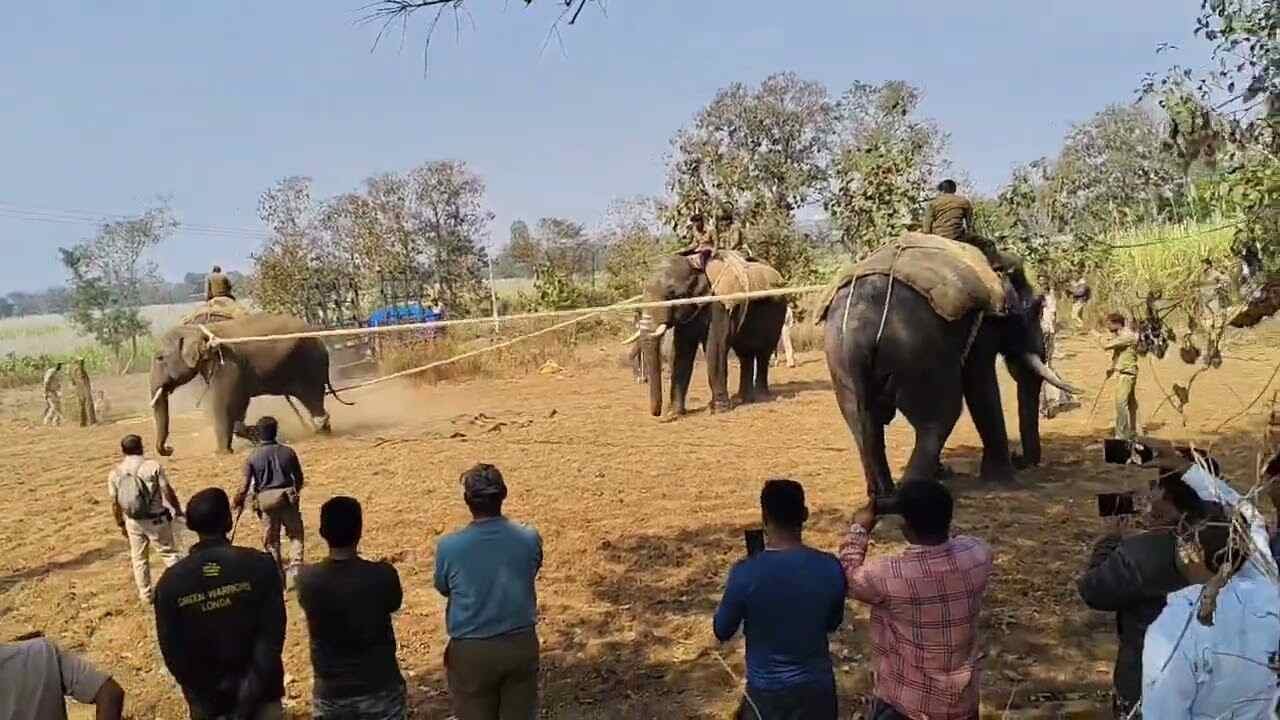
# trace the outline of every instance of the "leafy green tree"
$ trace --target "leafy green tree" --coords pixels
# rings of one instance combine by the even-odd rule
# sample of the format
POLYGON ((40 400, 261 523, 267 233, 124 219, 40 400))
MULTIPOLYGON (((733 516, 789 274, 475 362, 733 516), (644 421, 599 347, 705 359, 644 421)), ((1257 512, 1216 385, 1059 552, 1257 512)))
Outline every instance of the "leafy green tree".
POLYGON ((429 274, 438 294, 438 299, 455 312, 462 312, 477 301, 483 286, 488 259, 482 240, 494 215, 484 205, 485 186, 483 180, 460 161, 447 160, 425 163, 412 170, 409 174, 414 200, 413 229, 423 237, 429 274))
POLYGON ((93 336, 119 359, 123 345, 127 343, 131 346, 131 360, 137 353, 137 338, 149 333, 149 323, 141 315, 144 287, 159 281, 156 266, 146 255, 177 229, 178 223, 167 207, 161 206, 149 210, 135 217, 103 223, 93 238, 69 248, 60 248, 61 260, 68 273, 71 296, 69 321, 80 330, 93 336))
POLYGON ((845 92, 836 107, 837 139, 830 171, 830 187, 824 200, 824 206, 842 244, 853 255, 858 256, 899 234, 910 225, 932 190, 933 181, 948 165, 945 154, 949 138, 934 121, 917 116, 923 95, 919 89, 903 81, 890 81, 877 85, 856 82, 845 92))

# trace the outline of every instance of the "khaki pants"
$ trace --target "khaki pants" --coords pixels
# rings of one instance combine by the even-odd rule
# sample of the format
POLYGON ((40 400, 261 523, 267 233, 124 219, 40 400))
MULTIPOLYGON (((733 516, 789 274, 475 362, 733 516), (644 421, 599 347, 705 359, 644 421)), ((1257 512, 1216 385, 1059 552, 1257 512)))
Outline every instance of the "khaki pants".
MULTIPOLYGON (((781 345, 785 354, 786 362, 787 367, 792 368, 796 367, 792 342, 791 337, 791 324, 784 324, 781 331, 781 345)), ((774 359, 775 366, 778 361, 778 356, 775 352, 774 359)))
POLYGON ((153 586, 149 564, 150 550, 153 545, 166 568, 173 566, 183 556, 175 542, 173 523, 170 519, 154 520, 136 520, 132 518, 125 518, 125 527, 128 538, 130 557, 135 584, 141 600, 149 606, 152 602, 153 586))
POLYGON ((1086 304, 1086 301, 1073 301, 1072 306, 1072 315, 1075 325, 1079 328, 1084 326, 1084 312, 1086 304))
POLYGON ((43 425, 61 425, 63 421, 63 416, 61 410, 61 396, 57 393, 47 392, 45 395, 45 411, 43 417, 43 425))
POLYGON ((263 512, 263 520, 265 524, 263 545, 266 551, 274 558, 284 580, 291 583, 304 561, 304 527, 299 507, 294 503, 277 510, 263 512), (282 528, 289 543, 289 561, 286 569, 281 550, 281 532, 282 528))
POLYGON ((445 652, 446 673, 453 711, 458 720, 534 720, 537 716, 538 698, 539 643, 536 631, 531 630, 485 639, 455 639, 450 641, 445 652))
POLYGON ((1132 441, 1138 436, 1137 426, 1136 374, 1116 373, 1117 383, 1115 393, 1115 438, 1132 441))

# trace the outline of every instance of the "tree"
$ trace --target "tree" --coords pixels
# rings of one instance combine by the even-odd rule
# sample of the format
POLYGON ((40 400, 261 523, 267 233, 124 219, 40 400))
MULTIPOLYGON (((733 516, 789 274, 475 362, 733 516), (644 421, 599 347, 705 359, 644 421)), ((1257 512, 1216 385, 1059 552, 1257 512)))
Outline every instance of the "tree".
POLYGON ((604 267, 607 278, 607 289, 612 297, 619 299, 638 294, 651 273, 655 260, 664 255, 678 250, 681 241, 673 234, 666 232, 660 221, 662 209, 658 200, 654 198, 640 196, 613 201, 607 210, 599 241, 603 246, 605 255, 604 267))
POLYGON ((309 286, 313 276, 312 267, 313 224, 315 211, 310 192, 311 178, 293 176, 281 180, 262 194, 259 201, 259 216, 267 226, 270 236, 251 257, 254 267, 252 285, 255 302, 266 311, 290 314, 307 318, 309 286))
POLYGON ((1175 65, 1162 75, 1150 74, 1141 81, 1140 94, 1157 98, 1170 117, 1167 145, 1179 156, 1186 168, 1200 163, 1220 172, 1217 194, 1222 204, 1242 217, 1234 237, 1235 252, 1242 257, 1256 256, 1269 274, 1280 273, 1280 244, 1273 239, 1280 234, 1280 40, 1280 3, 1239 0, 1202 0, 1200 13, 1196 20, 1195 34, 1212 43, 1213 64, 1207 71, 1175 65))
POLYGON ((1110 105, 1086 122, 1073 126, 1048 179, 1048 190, 1052 197, 1053 211, 1059 225, 1096 232, 1121 224, 1132 225, 1172 219, 1175 206, 1181 196, 1185 178, 1176 158, 1163 147, 1165 130, 1149 111, 1140 106, 1110 105))
POLYGON ((140 314, 144 285, 158 280, 155 264, 145 256, 175 230, 178 224, 167 207, 160 206, 134 217, 102 224, 95 237, 69 248, 60 248, 61 260, 69 273, 71 294, 70 322, 82 331, 92 335, 118 357, 124 343, 131 343, 132 358, 137 354, 137 338, 149 331, 149 323, 140 314))
POLYGON ((15 305, 8 298, 0 298, 0 319, 6 319, 14 316, 16 311, 15 305))
POLYGON ((767 78, 755 89, 738 82, 723 89, 695 117, 691 125, 679 131, 673 139, 674 154, 668 167, 668 186, 674 201, 668 211, 667 221, 678 234, 686 234, 690 218, 699 214, 709 221, 725 220, 744 228, 770 212, 789 214, 807 203, 819 189, 825 177, 825 161, 832 127, 833 109, 824 86, 789 73, 779 73, 767 78))
POLYGON ((848 251, 857 256, 899 234, 910 224, 931 191, 933 182, 948 165, 945 156, 948 138, 934 121, 916 116, 923 96, 919 89, 903 81, 891 81, 878 85, 856 82, 844 93, 837 106, 837 141, 830 172, 830 187, 824 201, 824 206, 842 243, 848 251))
POLYGON ((424 238, 430 274, 441 300, 451 309, 462 310, 475 301, 483 283, 488 254, 481 243, 495 214, 483 207, 485 185, 479 176, 471 172, 462 161, 447 160, 426 163, 412 170, 409 175, 415 202, 413 226, 424 238))

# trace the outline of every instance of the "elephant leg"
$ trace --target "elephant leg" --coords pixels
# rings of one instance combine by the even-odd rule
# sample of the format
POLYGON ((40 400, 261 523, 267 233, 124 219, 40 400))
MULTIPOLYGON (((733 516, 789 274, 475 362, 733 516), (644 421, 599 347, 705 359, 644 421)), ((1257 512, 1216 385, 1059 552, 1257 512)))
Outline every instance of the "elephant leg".
POLYGON ((331 432, 330 418, 325 410, 323 389, 318 393, 310 393, 296 396, 310 414, 312 424, 315 430, 320 433, 327 434, 331 432))
POLYGON ((212 406, 214 417, 215 433, 217 441, 217 451, 221 453, 231 453, 232 449, 231 445, 234 431, 238 429, 243 433, 244 423, 249 403, 249 397, 242 397, 236 392, 220 392, 215 391, 215 401, 212 406))
POLYGON ((736 399, 741 405, 757 401, 754 390, 755 384, 755 358, 751 355, 738 355, 740 375, 738 391, 736 399))
POLYGON ((768 349, 759 354, 754 357, 755 365, 755 381, 754 390, 756 401, 766 401, 772 398, 769 387, 769 375, 773 353, 773 349, 768 349))
POLYGON ((981 468, 981 476, 984 480, 996 482, 1013 482, 1014 470, 1010 457, 1007 434, 994 362, 975 361, 965 368, 964 393, 971 417, 984 444, 981 468))
POLYGON ((910 388, 910 394, 900 400, 903 414, 913 426, 915 433, 915 444, 903 476, 905 480, 934 480, 938 475, 941 467, 940 460, 946 442, 960 416, 963 406, 959 387, 961 380, 958 373, 952 382, 942 383, 923 379, 915 383, 904 383, 904 387, 910 388))
POLYGON ((705 351, 709 384, 712 396, 710 408, 712 412, 729 410, 731 406, 728 390, 727 379, 728 372, 729 334, 732 323, 732 315, 717 303, 710 309, 711 319, 705 351))
POLYGON ((869 403, 864 398, 867 390, 864 384, 854 382, 851 378, 843 377, 833 367, 832 376, 838 406, 854 438, 867 486, 866 490, 868 498, 891 495, 895 489, 885 450, 885 427, 874 415, 869 403))
POLYGON ((683 415, 686 411, 686 401, 689 387, 692 377, 694 364, 698 347, 698 342, 696 338, 684 338, 678 335, 673 339, 673 353, 669 408, 668 415, 683 415))

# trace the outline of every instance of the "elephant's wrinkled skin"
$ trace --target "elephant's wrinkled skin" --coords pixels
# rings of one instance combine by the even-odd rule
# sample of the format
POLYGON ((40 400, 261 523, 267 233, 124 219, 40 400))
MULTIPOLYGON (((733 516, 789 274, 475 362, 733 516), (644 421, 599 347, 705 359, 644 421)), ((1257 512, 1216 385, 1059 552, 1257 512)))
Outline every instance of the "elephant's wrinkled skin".
MULTIPOLYGON (((649 309, 641 319, 640 332, 631 339, 641 344, 641 359, 649 391, 651 415, 660 416, 663 412, 662 358, 658 351, 660 341, 668 329, 673 335, 673 364, 668 415, 683 415, 697 348, 703 346, 712 398, 712 412, 730 409, 728 389, 728 353, 732 348, 741 366, 739 398, 743 403, 764 400, 769 396, 768 378, 770 359, 777 346, 786 312, 786 300, 770 298, 738 304, 731 313, 721 302, 649 309)), ((647 302, 699 297, 711 294, 711 284, 705 273, 693 267, 688 258, 679 255, 666 258, 645 287, 643 299, 647 302)))
POLYGON ((973 330, 976 312, 950 323, 938 315, 923 296, 901 282, 894 285, 887 316, 883 315, 889 283, 887 276, 867 276, 835 294, 826 316, 825 352, 839 407, 856 441, 870 496, 891 494, 894 486, 885 451, 885 427, 899 409, 916 430, 915 445, 903 477, 907 479, 933 479, 938 471, 941 452, 965 404, 984 444, 980 475, 986 480, 1011 481, 1014 475, 996 373, 996 354, 1004 355, 1007 368, 1017 384, 1018 408, 1023 463, 1034 465, 1041 460, 1038 403, 1042 381, 1063 382, 1043 365, 1044 342, 1039 323, 1042 301, 1024 281, 1014 290, 1016 310, 1005 317, 986 317, 965 357, 964 349, 973 330), (884 316, 883 336, 875 340, 884 316))
MULTIPOLYGON (((174 451, 169 445, 169 394, 198 375, 209 385, 207 402, 213 417, 218 452, 231 452, 232 429, 243 423, 251 398, 264 395, 278 395, 297 398, 308 411, 319 431, 329 431, 329 421, 324 402, 329 383, 329 360, 326 348, 318 338, 308 338, 211 347, 205 334, 196 325, 180 325, 166 332, 151 366, 150 383, 158 453, 168 456, 174 451)), ((304 322, 291 317, 259 314, 205 325, 217 337, 228 338, 301 332, 308 329, 304 322)))

